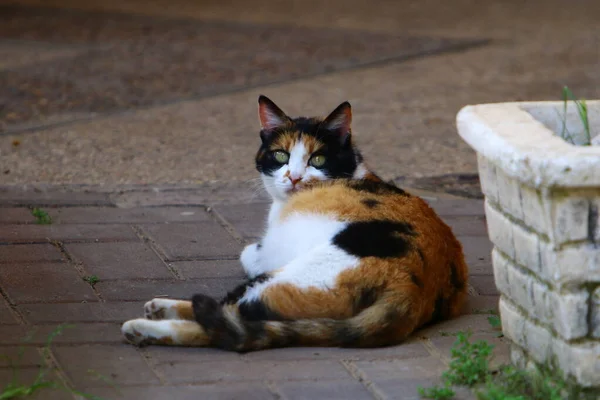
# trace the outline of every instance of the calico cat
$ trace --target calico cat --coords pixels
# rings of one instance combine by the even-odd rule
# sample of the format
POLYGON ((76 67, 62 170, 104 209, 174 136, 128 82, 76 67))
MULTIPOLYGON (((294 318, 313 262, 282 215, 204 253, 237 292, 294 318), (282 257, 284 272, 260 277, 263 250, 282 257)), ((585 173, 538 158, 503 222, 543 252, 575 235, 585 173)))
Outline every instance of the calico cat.
POLYGON ((263 96, 259 97, 260 136, 262 143, 256 155, 256 166, 273 201, 268 218, 266 233, 260 242, 247 246, 239 258, 250 279, 219 301, 201 294, 194 295, 191 301, 157 298, 145 304, 145 318, 126 321, 121 331, 129 341, 137 345, 152 344, 213 347, 240 352, 287 346, 318 346, 371 347, 399 344, 421 326, 458 315, 466 298, 468 272, 461 246, 450 229, 422 199, 382 180, 368 169, 351 139, 351 108, 349 102, 342 103, 326 118, 290 118, 270 100, 263 96))

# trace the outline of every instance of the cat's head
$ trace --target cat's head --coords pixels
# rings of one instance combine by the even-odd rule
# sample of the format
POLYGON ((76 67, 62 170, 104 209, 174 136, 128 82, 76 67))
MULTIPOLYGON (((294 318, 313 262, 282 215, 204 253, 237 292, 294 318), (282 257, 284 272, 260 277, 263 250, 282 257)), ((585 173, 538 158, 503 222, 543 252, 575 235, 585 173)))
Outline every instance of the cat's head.
POLYGON ((368 172, 359 151, 353 146, 351 138, 351 105, 347 102, 342 103, 325 118, 290 118, 278 106, 265 96, 259 96, 259 115, 261 126, 260 137, 262 142, 256 156, 256 168, 260 172, 267 191, 274 199, 284 200, 295 191, 300 190, 311 181, 341 178, 363 178, 368 172))

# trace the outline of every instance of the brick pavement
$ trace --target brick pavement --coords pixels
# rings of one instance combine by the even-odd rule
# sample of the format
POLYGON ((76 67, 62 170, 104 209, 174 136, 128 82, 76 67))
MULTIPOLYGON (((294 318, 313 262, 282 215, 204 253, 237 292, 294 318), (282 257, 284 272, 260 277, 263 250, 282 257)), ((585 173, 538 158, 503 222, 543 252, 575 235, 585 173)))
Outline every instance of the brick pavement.
MULTIPOLYGON (((471 270, 471 296, 463 317, 424 329, 403 345, 376 349, 294 348, 271 350, 241 355, 210 349, 152 347, 138 349, 122 342, 119 326, 123 321, 141 315, 143 302, 156 296, 186 297, 198 291, 219 297, 244 278, 237 257, 244 244, 259 235, 268 204, 261 197, 249 203, 243 193, 212 188, 195 189, 185 205, 187 189, 151 190, 69 190, 64 188, 18 189, 0 187, 0 354, 14 358, 19 378, 31 382, 41 364, 52 367, 51 376, 70 387, 111 399, 418 399, 416 386, 436 383, 447 364, 453 339, 448 333, 470 329, 480 338, 496 343, 498 360, 507 360, 508 346, 498 339, 487 321, 489 310, 496 309, 498 297, 494 284, 490 259, 491 245, 487 238, 482 202, 478 200, 429 198, 431 204, 452 227, 464 245, 471 270), (42 349, 47 336, 62 322, 72 325, 56 338, 49 354, 42 357, 42 349), (29 210, 31 206, 42 206, 53 219, 52 225, 37 225, 29 210), (100 280, 92 286, 82 279, 95 274, 100 280), (22 357, 18 357, 20 347, 24 349, 22 357), (125 202, 130 208, 120 208, 125 202)), ((0 387, 10 380, 12 367, 0 357, 0 387)), ((71 395, 62 391, 50 390, 38 394, 39 399, 71 399, 71 395)))

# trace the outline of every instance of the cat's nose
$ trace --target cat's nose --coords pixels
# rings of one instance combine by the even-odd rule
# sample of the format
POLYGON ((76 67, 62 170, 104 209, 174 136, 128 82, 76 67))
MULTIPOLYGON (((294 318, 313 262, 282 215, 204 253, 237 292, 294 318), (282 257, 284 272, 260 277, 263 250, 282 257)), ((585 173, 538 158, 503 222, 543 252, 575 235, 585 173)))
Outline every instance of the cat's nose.
POLYGON ((299 177, 295 178, 291 176, 289 176, 289 178, 293 186, 295 186, 298 182, 302 180, 302 177, 299 177))

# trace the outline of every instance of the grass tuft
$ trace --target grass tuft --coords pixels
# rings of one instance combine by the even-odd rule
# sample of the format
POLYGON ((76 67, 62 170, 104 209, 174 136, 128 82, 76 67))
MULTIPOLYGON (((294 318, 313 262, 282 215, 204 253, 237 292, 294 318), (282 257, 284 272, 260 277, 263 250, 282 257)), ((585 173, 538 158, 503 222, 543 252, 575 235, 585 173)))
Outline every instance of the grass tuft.
POLYGON ((82 279, 93 287, 100 281, 99 277, 95 275, 90 275, 88 276, 84 276, 82 279))
POLYGON ((451 359, 448 370, 442 374, 443 385, 426 388, 418 387, 418 393, 423 398, 441 400, 454 398, 455 393, 451 386, 466 386, 472 389, 478 400, 562 400, 580 399, 583 393, 575 386, 568 383, 549 370, 524 370, 506 364, 491 371, 490 366, 494 346, 482 340, 470 342, 470 333, 459 332, 451 351, 451 359))
POLYGON ((571 90, 565 85, 562 92, 563 106, 562 127, 560 135, 564 140, 572 144, 576 144, 566 125, 568 101, 573 101, 576 105, 579 116, 583 126, 583 130, 585 135, 583 143, 580 144, 583 146, 591 146, 591 136, 589 122, 587 105, 585 99, 577 99, 571 90))
POLYGON ((37 225, 38 224, 47 225, 52 223, 52 219, 48 213, 40 208, 34 208, 31 210, 31 214, 35 217, 37 225))

